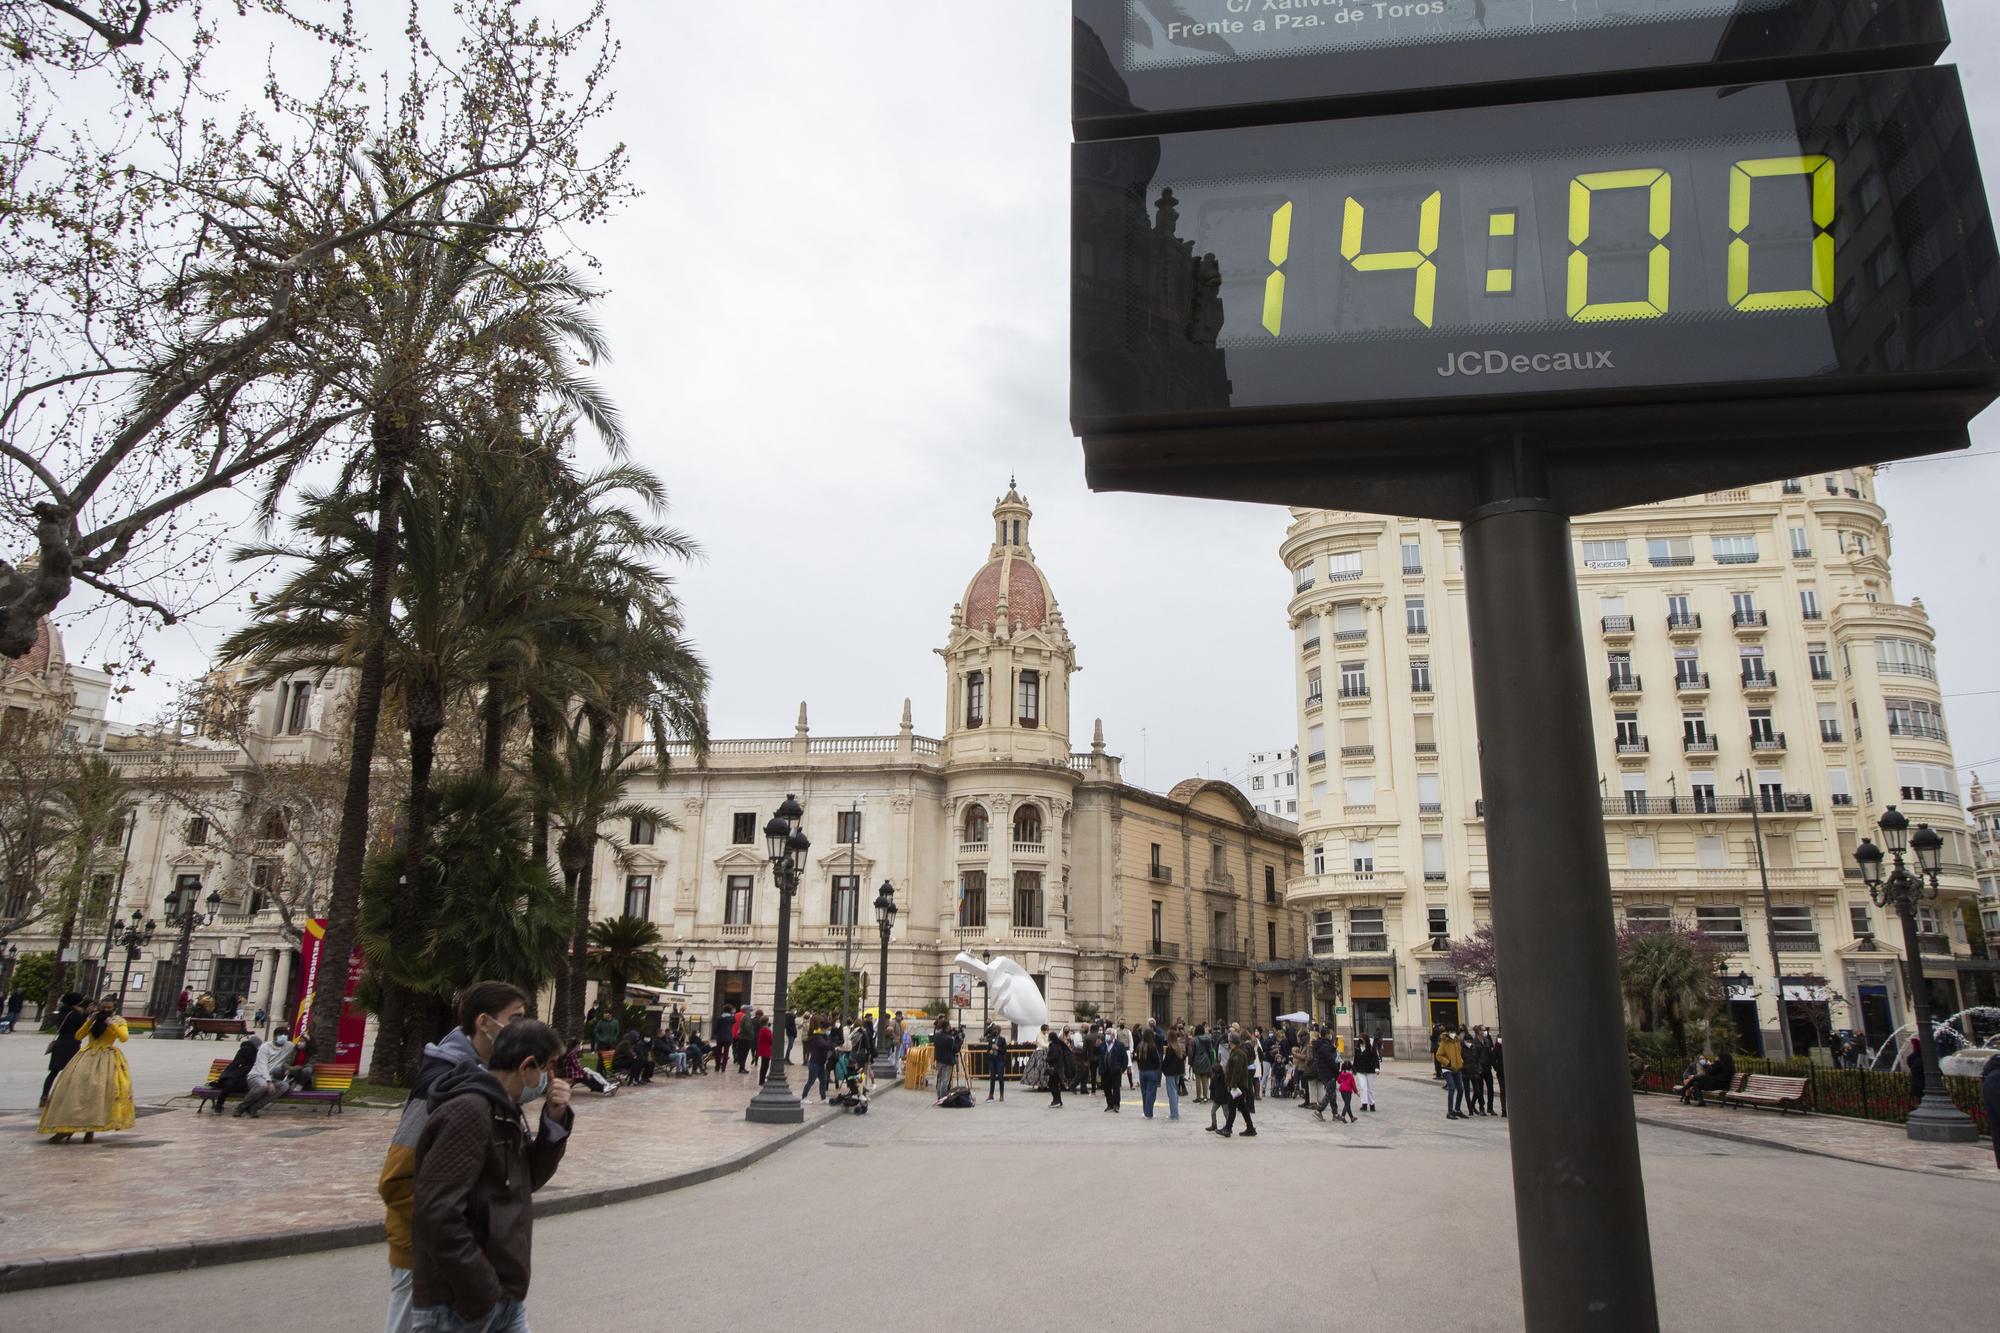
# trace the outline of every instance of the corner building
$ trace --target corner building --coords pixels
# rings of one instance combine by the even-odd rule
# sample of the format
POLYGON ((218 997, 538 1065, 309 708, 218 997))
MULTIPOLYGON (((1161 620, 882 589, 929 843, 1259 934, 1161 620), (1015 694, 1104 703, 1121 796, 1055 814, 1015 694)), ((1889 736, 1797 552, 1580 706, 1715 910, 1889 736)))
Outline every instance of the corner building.
MULTIPOLYGON (((1908 1019, 1898 922, 1870 903, 1851 852, 1889 803, 1944 836, 1942 895, 1921 910, 1924 976, 1941 1015, 1969 1004, 1983 961, 1971 958, 1959 904, 1976 896, 1974 858, 1939 693, 1932 628, 1921 601, 1897 602, 1889 568, 1891 534, 1867 468, 1585 516, 1575 521, 1577 596, 1596 683, 1590 702, 1616 914, 1629 927, 1680 919, 1724 942, 1731 1008, 1746 1049, 1777 1051, 1781 993, 1795 1048, 1821 1043, 1827 1029, 1856 1028, 1877 1044, 1908 1019)), ((1295 510, 1280 552, 1291 577, 1302 760, 1300 823, 1306 866, 1286 895, 1308 913, 1309 959, 1326 979, 1318 1002, 1349 1028, 1420 1043, 1434 1019, 1498 1022, 1492 990, 1464 988, 1446 963, 1447 944, 1489 922, 1492 890, 1486 857, 1460 531, 1455 524, 1336 511, 1295 510)))

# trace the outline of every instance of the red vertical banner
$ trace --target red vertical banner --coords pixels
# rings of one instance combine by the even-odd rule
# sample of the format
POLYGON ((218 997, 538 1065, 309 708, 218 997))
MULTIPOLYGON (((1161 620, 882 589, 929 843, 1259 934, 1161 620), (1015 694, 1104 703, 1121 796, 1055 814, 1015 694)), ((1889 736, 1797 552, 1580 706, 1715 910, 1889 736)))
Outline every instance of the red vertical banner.
MULTIPOLYGON (((358 945, 351 952, 336 1040, 336 1049, 331 1058, 319 1057, 319 1063, 358 1065, 365 1034, 365 1016, 353 1008, 352 999, 363 971, 364 959, 358 945)), ((324 918, 306 921, 301 944, 301 953, 304 987, 294 1026, 295 1031, 308 1031, 318 968, 320 964, 326 925, 324 918)))

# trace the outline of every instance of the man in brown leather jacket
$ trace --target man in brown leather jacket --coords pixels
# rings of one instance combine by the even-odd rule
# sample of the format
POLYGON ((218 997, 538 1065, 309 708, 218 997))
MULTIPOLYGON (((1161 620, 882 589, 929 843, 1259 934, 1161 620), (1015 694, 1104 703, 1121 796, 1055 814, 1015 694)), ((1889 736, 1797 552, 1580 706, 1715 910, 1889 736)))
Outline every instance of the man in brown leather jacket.
POLYGON ((471 1327, 486 1333, 524 1333, 532 1248, 533 1192, 553 1177, 573 1122, 565 1085, 553 1082, 551 1072, 565 1044, 545 1023, 521 1018, 496 1035, 486 1068, 467 1061, 442 1076, 429 1093, 430 1113, 417 1147, 413 1221, 413 1333, 453 1333, 471 1327), (552 1150, 530 1151, 532 1137, 521 1107, 546 1096, 546 1121, 560 1126, 565 1134, 552 1150))

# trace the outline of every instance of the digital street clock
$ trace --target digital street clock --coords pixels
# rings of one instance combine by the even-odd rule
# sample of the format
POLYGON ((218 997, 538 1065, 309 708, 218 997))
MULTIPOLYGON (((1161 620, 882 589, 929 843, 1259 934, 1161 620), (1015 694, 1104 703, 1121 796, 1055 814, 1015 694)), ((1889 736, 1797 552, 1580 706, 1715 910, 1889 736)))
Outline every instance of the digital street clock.
POLYGON ((1397 108, 1427 109, 1471 103, 1634 91, 1658 87, 1800 76, 1933 62, 1948 40, 1939 0, 1499 0, 1076 0, 1073 121, 1079 139, 1397 108))
MULTIPOLYGON (((1072 421, 1083 436, 1230 427, 1217 452, 1299 439, 1286 423, 1394 419, 1396 450, 1462 446, 1471 412, 1488 432, 1512 423, 1544 443, 1618 443, 1601 410, 1640 407, 1668 439, 1741 439, 1779 420, 1781 433, 1850 429, 1871 420, 1868 407, 1839 396, 1894 394, 1909 431, 1959 427, 2000 388, 2000 267, 1956 70, 1940 68, 1088 142, 1073 147, 1072 421), (1783 412, 1719 407, 1739 399, 1793 399, 1783 412)), ((1380 450, 1383 438, 1359 426, 1312 436, 1319 452, 1380 450)))

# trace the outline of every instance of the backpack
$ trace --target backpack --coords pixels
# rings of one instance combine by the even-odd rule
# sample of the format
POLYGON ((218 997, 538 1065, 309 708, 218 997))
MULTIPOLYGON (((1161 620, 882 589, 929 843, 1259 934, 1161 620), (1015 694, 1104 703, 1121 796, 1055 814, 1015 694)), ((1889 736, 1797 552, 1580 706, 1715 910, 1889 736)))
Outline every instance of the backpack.
POLYGON ((957 1087, 948 1092, 946 1096, 937 1103, 941 1107, 947 1109, 970 1109, 974 1104, 970 1087, 957 1087))

